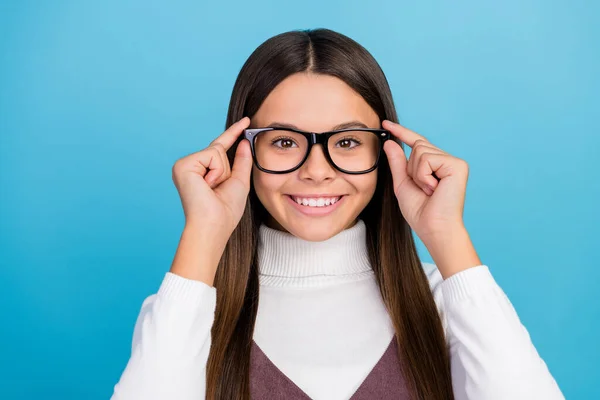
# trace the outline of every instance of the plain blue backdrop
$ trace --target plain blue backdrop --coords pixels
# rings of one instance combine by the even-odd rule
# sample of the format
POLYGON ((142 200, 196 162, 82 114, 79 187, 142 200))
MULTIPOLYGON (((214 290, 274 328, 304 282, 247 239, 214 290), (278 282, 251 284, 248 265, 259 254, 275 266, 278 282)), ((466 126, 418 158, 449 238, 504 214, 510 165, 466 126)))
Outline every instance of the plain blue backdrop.
MULTIPOLYGON (((21 0, 0 2, 0 399, 108 399, 128 359, 134 322, 143 299, 156 291, 171 262, 184 224, 180 201, 171 179, 171 168, 176 159, 201 149, 223 131, 230 93, 240 67, 255 48, 271 36, 289 30, 325 27, 344 33, 365 46, 380 63, 390 83, 401 121, 446 151, 468 161, 470 168, 464 219, 478 253, 512 301, 535 344, 568 399, 598 399, 600 371, 598 283, 600 276, 597 260, 600 194, 597 174, 600 162, 598 119, 600 106, 598 2, 533 0, 487 1, 271 1, 233 2, 120 0, 42 2, 21 0)), ((432 260, 420 241, 419 251, 425 261, 432 260)))

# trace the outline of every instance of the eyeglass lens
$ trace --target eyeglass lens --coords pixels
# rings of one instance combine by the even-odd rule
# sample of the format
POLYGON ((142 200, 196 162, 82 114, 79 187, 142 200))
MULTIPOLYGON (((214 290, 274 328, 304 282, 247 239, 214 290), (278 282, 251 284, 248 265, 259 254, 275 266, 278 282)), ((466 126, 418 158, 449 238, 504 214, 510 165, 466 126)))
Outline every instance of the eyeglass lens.
MULTIPOLYGON (((283 171, 295 168, 303 161, 308 149, 308 139, 301 134, 295 132, 283 130, 272 130, 259 133, 255 139, 255 150, 258 164, 265 169, 273 171, 283 171)), ((340 168, 352 172, 358 172, 367 170, 375 166, 379 153, 379 138, 370 131, 346 131, 334 134, 328 141, 328 150, 333 162, 340 168)))

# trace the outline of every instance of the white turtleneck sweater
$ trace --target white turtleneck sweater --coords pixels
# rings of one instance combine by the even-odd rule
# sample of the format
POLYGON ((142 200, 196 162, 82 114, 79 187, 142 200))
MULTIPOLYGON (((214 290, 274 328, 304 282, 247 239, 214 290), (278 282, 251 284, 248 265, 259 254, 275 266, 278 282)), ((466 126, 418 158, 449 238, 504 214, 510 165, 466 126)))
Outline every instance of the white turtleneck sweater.
MULTIPOLYGON (((253 339, 276 366, 301 389, 315 400, 347 400, 357 389, 381 357, 392 339, 394 330, 383 302, 368 259, 366 244, 366 226, 361 219, 354 226, 321 243, 305 241, 288 233, 261 226, 258 251, 260 290, 258 311, 253 339)), ((469 268, 444 280, 434 263, 423 263, 442 322, 450 352, 454 393, 457 400, 498 400, 565 399, 544 362, 536 350, 510 301, 495 281, 486 265, 469 268)), ((112 400, 196 400, 205 398, 205 375, 216 303, 216 288, 199 281, 190 280, 168 272, 157 292, 144 300, 134 329, 131 356, 119 381, 115 386, 112 400)))

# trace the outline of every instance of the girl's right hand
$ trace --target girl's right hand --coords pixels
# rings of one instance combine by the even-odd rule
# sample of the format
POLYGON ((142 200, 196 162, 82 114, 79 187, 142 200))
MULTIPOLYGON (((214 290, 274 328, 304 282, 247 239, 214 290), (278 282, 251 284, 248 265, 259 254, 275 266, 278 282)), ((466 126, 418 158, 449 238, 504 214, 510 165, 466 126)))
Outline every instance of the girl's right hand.
POLYGON ((232 125, 211 143, 207 148, 177 160, 172 169, 172 177, 180 196, 187 224, 197 225, 205 225, 221 231, 225 234, 231 235, 242 217, 250 188, 250 177, 252 169, 252 157, 249 142, 244 139, 238 145, 232 168, 230 166, 226 152, 235 142, 244 129, 249 126, 250 118, 245 117, 232 125))

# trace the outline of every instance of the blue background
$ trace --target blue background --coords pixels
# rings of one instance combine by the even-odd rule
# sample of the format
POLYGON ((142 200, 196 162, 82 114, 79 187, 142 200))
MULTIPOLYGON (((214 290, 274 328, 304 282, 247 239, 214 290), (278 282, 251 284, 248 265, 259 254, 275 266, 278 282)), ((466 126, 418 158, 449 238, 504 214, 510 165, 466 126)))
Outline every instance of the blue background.
MULTIPOLYGON (((0 399, 108 399, 129 357, 133 325, 143 298, 156 291, 171 263, 183 225, 183 212, 170 174, 174 160, 204 147, 223 130, 229 98, 237 73, 250 53, 267 38, 287 30, 326 27, 348 35, 371 51, 388 76, 402 124, 424 135, 437 146, 469 162, 470 173, 464 219, 480 256, 512 301, 535 344, 568 399, 600 399, 599 335, 600 303, 597 297, 600 274, 596 258, 600 226, 598 170, 600 138, 597 120, 600 104, 598 2, 588 1, 333 1, 208 3, 203 1, 19 1, 0 2, 0 399)), ((421 257, 431 260, 419 241, 421 257)))

